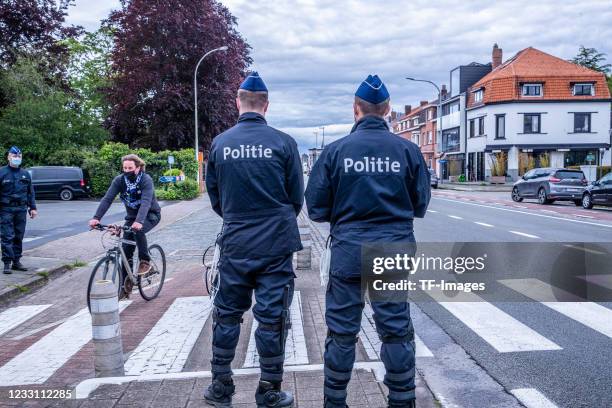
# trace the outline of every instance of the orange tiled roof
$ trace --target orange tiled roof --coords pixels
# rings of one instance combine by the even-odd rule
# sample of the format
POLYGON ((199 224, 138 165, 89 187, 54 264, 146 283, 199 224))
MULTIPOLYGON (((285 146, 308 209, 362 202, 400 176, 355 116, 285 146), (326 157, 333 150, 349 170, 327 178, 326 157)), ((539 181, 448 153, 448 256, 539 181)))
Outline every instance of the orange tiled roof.
MULTIPOLYGON (((471 87, 470 91, 484 87, 483 104, 516 100, 531 100, 535 98, 522 96, 520 84, 532 82, 543 83, 543 96, 538 100, 579 99, 595 99, 610 98, 610 92, 607 86, 605 75, 546 53, 532 47, 520 51, 514 56, 482 78, 471 87), (571 83, 582 81, 595 83, 595 96, 573 96, 571 83)), ((468 106, 476 106, 473 93, 468 91, 468 106)))

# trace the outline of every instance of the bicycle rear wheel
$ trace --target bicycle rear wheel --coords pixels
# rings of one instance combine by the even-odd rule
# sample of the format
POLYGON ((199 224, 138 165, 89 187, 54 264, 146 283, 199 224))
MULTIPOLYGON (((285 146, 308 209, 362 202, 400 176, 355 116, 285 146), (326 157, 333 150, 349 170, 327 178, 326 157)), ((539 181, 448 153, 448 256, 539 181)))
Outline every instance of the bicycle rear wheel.
POLYGON ((91 303, 90 299, 91 293, 94 283, 99 280, 109 280, 116 286, 118 295, 122 288, 122 282, 120 282, 120 272, 118 266, 117 268, 115 258, 107 255, 98 261, 91 273, 88 284, 87 293, 87 303, 89 311, 91 312, 91 303))
POLYGON ((165 254, 161 246, 154 244, 149 247, 149 253, 150 257, 151 269, 147 274, 141 276, 139 275, 137 279, 139 292, 144 299, 148 301, 157 297, 161 290, 165 279, 166 269, 166 259, 165 254))

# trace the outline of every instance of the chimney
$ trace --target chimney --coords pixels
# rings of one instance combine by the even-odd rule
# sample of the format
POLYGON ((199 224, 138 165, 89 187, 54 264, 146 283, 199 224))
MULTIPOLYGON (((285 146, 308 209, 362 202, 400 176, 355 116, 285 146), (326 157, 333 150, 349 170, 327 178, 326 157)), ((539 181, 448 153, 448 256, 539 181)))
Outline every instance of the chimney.
POLYGON ((405 107, 404 114, 407 115, 411 112, 411 105, 405 105, 405 107))
POLYGON ((420 101, 420 107, 422 107, 428 104, 430 102, 426 101, 420 101))
POLYGON ((492 69, 494 69, 501 65, 503 56, 502 49, 498 47, 498 43, 495 43, 493 47, 492 54, 492 69))
POLYGON ((441 94, 442 100, 445 100, 447 96, 448 92, 445 84, 443 84, 440 92, 441 94))

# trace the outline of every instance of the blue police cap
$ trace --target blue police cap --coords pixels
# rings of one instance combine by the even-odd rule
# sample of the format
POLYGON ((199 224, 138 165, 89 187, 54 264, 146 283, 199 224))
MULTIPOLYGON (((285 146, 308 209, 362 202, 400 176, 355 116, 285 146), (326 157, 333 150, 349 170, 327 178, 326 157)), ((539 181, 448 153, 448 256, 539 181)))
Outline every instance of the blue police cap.
POLYGON ((383 102, 388 99, 390 95, 386 87, 380 78, 376 75, 369 75, 360 85, 355 94, 358 97, 364 100, 373 104, 378 104, 383 102))
POLYGON ((22 154, 22 153, 21 149, 16 146, 11 146, 8 152, 10 154, 14 154, 18 155, 22 154))
POLYGON ((241 85, 240 89, 253 92, 269 92, 264 82, 261 78, 257 72, 251 72, 246 78, 241 85))

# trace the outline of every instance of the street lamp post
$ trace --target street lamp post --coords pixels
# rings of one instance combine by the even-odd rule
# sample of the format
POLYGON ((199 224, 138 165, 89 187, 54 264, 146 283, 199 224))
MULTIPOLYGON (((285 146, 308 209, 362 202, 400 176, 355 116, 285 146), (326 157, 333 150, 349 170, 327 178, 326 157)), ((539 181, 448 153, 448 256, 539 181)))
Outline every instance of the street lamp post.
MULTIPOLYGON (((437 142, 441 147, 442 139, 442 97, 440 87, 435 83, 431 81, 422 79, 417 79, 410 77, 405 78, 411 81, 424 82, 428 83, 434 86, 438 93, 438 98, 437 115, 438 119, 437 132, 437 142)), ((443 182, 443 177, 440 177, 440 181, 443 182)))
POLYGON ((321 148, 324 148, 325 146, 324 142, 325 132, 325 126, 321 126, 323 127, 319 127, 319 129, 322 129, 322 143, 321 148))
POLYGON ((202 56, 196 65, 194 72, 194 112, 195 134, 195 159, 198 166, 197 176, 198 180, 199 186, 201 182, 201 176, 199 166, 199 141, 198 118, 198 104, 197 81, 197 75, 199 67, 203 60, 208 56, 216 52, 221 51, 228 51, 228 46, 223 46, 209 51, 202 56))

